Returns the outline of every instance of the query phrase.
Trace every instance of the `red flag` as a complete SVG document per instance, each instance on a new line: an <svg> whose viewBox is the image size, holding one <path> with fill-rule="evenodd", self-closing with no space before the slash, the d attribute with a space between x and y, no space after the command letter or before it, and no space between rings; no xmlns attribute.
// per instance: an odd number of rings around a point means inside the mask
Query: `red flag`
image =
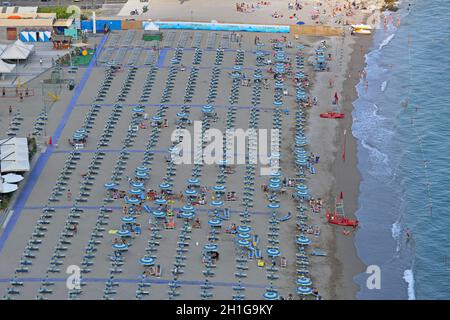
<svg viewBox="0 0 450 320"><path fill-rule="evenodd" d="M52 137L50 136L48 144L51 145L52 145Z"/></svg>
<svg viewBox="0 0 450 320"><path fill-rule="evenodd" d="M340 198L342 201L343 197L343 192L341 190L340 194Z"/></svg>

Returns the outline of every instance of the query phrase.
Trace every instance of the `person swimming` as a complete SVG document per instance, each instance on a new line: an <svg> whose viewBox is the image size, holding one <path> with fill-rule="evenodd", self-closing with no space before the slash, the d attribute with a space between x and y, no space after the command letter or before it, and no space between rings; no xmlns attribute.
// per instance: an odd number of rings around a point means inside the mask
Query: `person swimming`
<svg viewBox="0 0 450 320"><path fill-rule="evenodd" d="M411 238L412 234L409 228L407 228L405 232L406 237L406 241L409 241Z"/></svg>

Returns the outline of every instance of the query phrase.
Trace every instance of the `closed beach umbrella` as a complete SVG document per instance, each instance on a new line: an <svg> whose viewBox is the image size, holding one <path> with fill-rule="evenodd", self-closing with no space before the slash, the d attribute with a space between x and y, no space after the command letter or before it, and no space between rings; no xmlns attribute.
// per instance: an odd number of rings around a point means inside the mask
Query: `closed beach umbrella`
<svg viewBox="0 0 450 320"><path fill-rule="evenodd" d="M139 107L134 107L132 111L135 113L142 114L140 113L144 113L145 110L143 108Z"/></svg>
<svg viewBox="0 0 450 320"><path fill-rule="evenodd" d="M218 245L210 243L209 243L205 245L204 246L204 250L207 252L216 252L218 249Z"/></svg>

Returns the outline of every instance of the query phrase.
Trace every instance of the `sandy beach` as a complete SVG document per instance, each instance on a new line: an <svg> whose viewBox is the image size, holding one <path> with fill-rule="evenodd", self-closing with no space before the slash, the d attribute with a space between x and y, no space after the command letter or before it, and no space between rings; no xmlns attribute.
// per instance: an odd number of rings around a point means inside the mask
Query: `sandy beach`
<svg viewBox="0 0 450 320"><path fill-rule="evenodd" d="M55 146L45 146L50 134L39 135L38 142L42 156L37 166L43 166L41 178L33 182L20 209L28 213L16 217L16 232L12 233L0 255L12 259L0 267L0 275L5 278L13 274L35 222L39 221L42 209L50 205L56 205L56 225L47 241L54 243L72 217L72 195L52 203L55 192L52 184L59 180L69 161L71 146L67 143L92 110L96 121L68 186L92 215L86 215L79 225L79 234L74 238L70 257L62 267L86 261L86 242L94 232L92 228L104 216L100 206L107 205L114 207L108 229L119 226L122 201L105 198L104 185L121 170L125 173L121 187L127 184L125 177L133 176L136 166L146 164L151 121L145 120L146 128L130 134L135 116L133 109L142 102L147 93L152 97L143 104L151 117L158 112L166 112L165 117L171 121L156 144L155 161L152 170L152 188L164 182L167 160L164 156L171 145L168 137L180 112L188 105L193 119L202 119L202 107L210 98L207 91L213 73L217 46L227 46L219 79L221 85L217 98L211 105L215 105L218 119L213 125L223 131L237 111L236 128L248 128L253 119L249 108L253 87L232 87L228 74L244 50L243 69L251 76L256 68L251 57L255 50L254 37L258 35L263 43L269 44L277 35L244 33L242 43L229 42L228 34L193 31L164 31L162 55L154 56L151 46L142 41L142 30L113 32L106 38L96 37L94 41L103 47L95 65L83 67L73 78L84 86L74 102L68 90L62 90L59 101L52 105L46 130L58 133ZM308 151L320 157L316 173L305 178L311 195L316 199L323 199L323 209L309 215L308 225L318 227L321 236L313 236L312 249L325 252L327 256L310 256L310 276L322 299L354 299L358 289L352 278L365 269L356 254L353 229L343 234L344 228L329 225L324 212L334 210L334 200L342 191L346 214L352 219L358 206L359 174L357 169L356 142L352 135L352 103L356 98L356 87L364 67L364 55L370 48L371 36L351 36L347 27L344 36L328 37L288 37L295 47L285 49L288 56L295 58L297 45L304 45L305 71L309 81L308 96L317 98L317 105L306 108L307 121L305 130L309 141ZM250 3L249 12L237 12L234 1L152 1L148 12L139 18L158 20L239 22L266 24L295 24L296 20L315 25L341 26L345 23L362 23L380 1L365 1L367 10L348 9L353 14L342 19L330 14L337 3L347 5L347 1L322 1L319 12L323 11L323 19L310 17L319 1L304 1L296 19L290 18L296 10L288 9L287 1L276 0L257 8L256 1ZM281 296L295 292L296 256L292 241L298 232L293 219L280 225L278 243L289 264L279 272L277 283ZM286 178L292 177L296 169L291 145L295 134L295 88L284 98L288 116L282 117L284 129L281 167ZM121 286L120 298L133 298L142 267L135 262L148 250L147 241L155 241L146 236L135 239L131 256L123 268L128 277ZM207 227L192 233L191 246L183 284L187 286L198 286L206 274L196 267L208 234ZM183 232L179 230L165 231L158 259L166 268L161 280L152 284L159 288L173 281L170 271L177 245ZM229 282L235 271L234 257L217 265L215 299L230 299L236 282ZM99 244L99 253L90 277L106 282L111 273L109 266L112 236L110 232ZM255 192L251 223L255 233L265 235L271 228L267 220L267 198L263 192ZM261 299L261 291L273 282L265 280L265 269L251 265L246 281L250 284L245 295L251 299ZM261 92L260 128L271 128L274 87ZM40 111L27 108L33 102L25 101L13 110L26 118L18 133L28 136ZM83 192L85 185L82 178L101 154L102 147L111 159L98 168L92 192ZM53 244L42 251L29 276L43 277L49 261L53 261L55 255ZM203 55L196 93L189 103L183 100L196 69L191 65L200 50ZM107 69L113 63L124 65L112 78L111 93L101 100L96 100L98 86L109 77ZM228 176L227 184L240 195L244 189L242 178L247 175L249 168L237 166L235 173ZM314 52L324 40L328 57L326 71L313 72ZM183 192L191 171L197 170L191 165L182 165L176 177L176 193ZM221 234L221 253L225 258L239 256L229 235ZM210 189L219 177L216 166L205 166L202 183ZM85 299L106 298L102 295L103 283L99 288L88 282ZM240 223L241 200L229 204L233 223ZM31 283L21 297L32 300L41 289L37 283ZM322 119L319 114L330 111L345 112L345 119ZM284 213L297 208L291 199L280 195ZM227 105L237 89L241 96L236 110ZM166 299L168 291L164 288L153 291L151 299ZM144 85L153 71L157 80L150 94ZM184 290L183 299L199 299L199 291ZM174 71L178 53L186 67L184 71ZM133 151L126 160L120 151L128 143ZM58 283L55 292L62 297L68 295L62 283ZM255 189L267 182L267 176L256 176ZM167 101L163 100L171 84L177 88ZM29 84L37 89L41 80L49 75L45 74ZM208 217L202 208L201 223L208 227ZM107 128L111 119L118 123L114 131ZM8 131L8 122L1 121L2 132ZM139 223L147 225L146 217L138 215ZM2 119L9 119L6 109L1 111ZM6 283L0 283L1 293L8 289ZM214 200L215 193L208 192L208 201ZM269 247L269 240L262 238L263 247ZM332 104L335 94L339 96L338 105ZM177 77L173 84L169 83L173 72ZM116 95L125 89L124 99ZM186 203L179 201L174 205L180 207ZM274 11L281 17L273 18ZM43 99L41 92L36 98ZM193 43L199 38L198 46Z"/></svg>

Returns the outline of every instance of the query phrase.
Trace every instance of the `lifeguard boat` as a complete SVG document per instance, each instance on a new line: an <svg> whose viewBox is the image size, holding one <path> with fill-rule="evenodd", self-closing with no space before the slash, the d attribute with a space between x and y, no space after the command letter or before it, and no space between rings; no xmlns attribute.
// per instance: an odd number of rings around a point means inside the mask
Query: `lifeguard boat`
<svg viewBox="0 0 450 320"><path fill-rule="evenodd" d="M334 213L327 211L326 216L329 223L332 224L342 226L347 226L355 228L357 227L359 222L355 218L355 220L347 218L345 215L343 207L343 195L341 191L340 196L340 198L336 199L335 205L335 209Z"/></svg>
<svg viewBox="0 0 450 320"><path fill-rule="evenodd" d="M345 114L343 113L329 112L325 112L327 113L321 113L320 116L322 118L341 119L345 117Z"/></svg>

